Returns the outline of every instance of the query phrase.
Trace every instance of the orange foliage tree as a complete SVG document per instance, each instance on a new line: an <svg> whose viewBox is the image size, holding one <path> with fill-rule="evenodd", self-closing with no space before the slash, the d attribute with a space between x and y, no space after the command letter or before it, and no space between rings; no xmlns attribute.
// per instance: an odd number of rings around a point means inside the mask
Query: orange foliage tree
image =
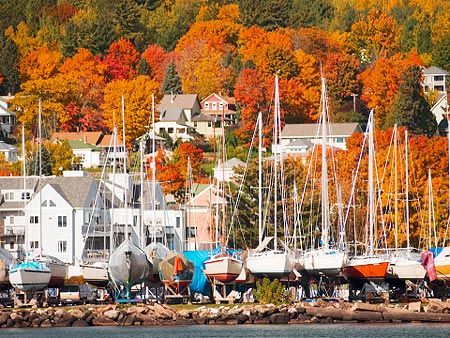
<svg viewBox="0 0 450 338"><path fill-rule="evenodd" d="M127 80L132 78L137 74L136 68L139 61L139 54L132 42L121 37L118 41L112 43L108 50L108 51L104 58L104 61L107 66L107 73L108 77L112 80Z"/></svg>

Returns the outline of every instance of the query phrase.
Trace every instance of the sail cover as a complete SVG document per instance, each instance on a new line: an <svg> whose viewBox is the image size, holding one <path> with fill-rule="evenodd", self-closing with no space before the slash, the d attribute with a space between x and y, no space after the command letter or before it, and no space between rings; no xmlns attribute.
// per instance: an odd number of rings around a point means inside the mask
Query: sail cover
<svg viewBox="0 0 450 338"><path fill-rule="evenodd" d="M150 263L148 261L145 253L131 242L129 241L124 241L118 246L110 256L109 260L108 269L109 276L111 280L116 286L120 286L120 285L129 287L143 282L147 277L151 269Z"/></svg>
<svg viewBox="0 0 450 338"><path fill-rule="evenodd" d="M163 261L159 265L160 280L164 281L191 280L193 275L194 268L192 263L186 259L186 258L183 254L175 252L170 252Z"/></svg>

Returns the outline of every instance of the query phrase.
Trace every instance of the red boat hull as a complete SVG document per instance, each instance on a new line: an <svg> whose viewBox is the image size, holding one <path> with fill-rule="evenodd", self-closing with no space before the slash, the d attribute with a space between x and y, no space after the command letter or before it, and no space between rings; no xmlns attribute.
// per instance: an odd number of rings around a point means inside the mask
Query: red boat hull
<svg viewBox="0 0 450 338"><path fill-rule="evenodd" d="M353 265L348 265L343 268L343 274L347 279L368 280L381 280L385 278L387 274L387 271L389 266L389 262L382 262L378 263L373 263Z"/></svg>

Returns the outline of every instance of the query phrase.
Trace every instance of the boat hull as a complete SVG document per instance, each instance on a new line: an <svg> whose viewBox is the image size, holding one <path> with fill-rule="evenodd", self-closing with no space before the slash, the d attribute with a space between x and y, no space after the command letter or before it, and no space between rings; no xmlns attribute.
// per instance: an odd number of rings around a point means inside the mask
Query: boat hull
<svg viewBox="0 0 450 338"><path fill-rule="evenodd" d="M386 277L389 266L389 261L377 258L365 257L363 258L353 258L344 266L342 271L345 278L349 280L357 280L378 281L383 281Z"/></svg>
<svg viewBox="0 0 450 338"><path fill-rule="evenodd" d="M204 274L212 280L214 279L223 283L229 283L235 280L239 276L242 271L242 261L229 256L224 256L220 257L214 257L204 262L205 265Z"/></svg>
<svg viewBox="0 0 450 338"><path fill-rule="evenodd" d="M426 270L419 261L413 259L409 259L405 257L392 257L390 260L390 265L388 271L387 278L394 279L417 281L424 279L426 274Z"/></svg>
<svg viewBox="0 0 450 338"><path fill-rule="evenodd" d="M344 252L329 249L317 250L311 251L306 253L303 258L304 266L304 270L310 275L314 275L319 276L324 275L328 277L335 277L340 274L345 262L346 256Z"/></svg>
<svg viewBox="0 0 450 338"><path fill-rule="evenodd" d="M445 247L442 251L434 260L435 268L437 276L437 279L441 281L448 282L450 279L450 247Z"/></svg>
<svg viewBox="0 0 450 338"><path fill-rule="evenodd" d="M38 291L43 290L47 288L51 277L51 273L50 269L40 270L30 269L19 267L20 268L10 270L9 279L12 286L26 292L31 291Z"/></svg>
<svg viewBox="0 0 450 338"><path fill-rule="evenodd" d="M247 259L247 267L250 271L253 274L260 277L266 276L270 278L278 278L289 274L293 271L295 263L295 256L292 252L274 251L266 251L262 252L250 253Z"/></svg>
<svg viewBox="0 0 450 338"><path fill-rule="evenodd" d="M109 280L106 265L96 265L82 264L80 266L81 274L83 278L86 283L91 284L98 287L105 287L109 284Z"/></svg>

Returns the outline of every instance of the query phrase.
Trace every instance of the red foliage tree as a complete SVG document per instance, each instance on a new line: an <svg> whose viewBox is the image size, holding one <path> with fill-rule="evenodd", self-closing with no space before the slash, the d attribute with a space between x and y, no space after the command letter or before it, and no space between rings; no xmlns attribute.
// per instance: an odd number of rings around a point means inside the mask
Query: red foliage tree
<svg viewBox="0 0 450 338"><path fill-rule="evenodd" d="M107 66L107 73L108 77L112 80L126 80L130 79L136 75L136 67L139 61L139 54L132 42L121 37L118 41L112 43L108 50L107 54L105 56L104 61Z"/></svg>

